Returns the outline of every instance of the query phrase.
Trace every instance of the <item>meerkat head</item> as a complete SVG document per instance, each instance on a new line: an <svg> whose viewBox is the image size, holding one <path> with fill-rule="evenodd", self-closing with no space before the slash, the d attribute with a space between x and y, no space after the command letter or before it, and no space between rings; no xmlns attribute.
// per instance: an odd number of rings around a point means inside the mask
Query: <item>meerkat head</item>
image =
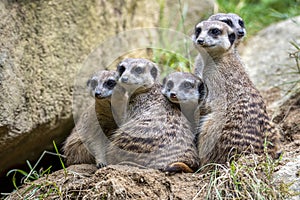
<svg viewBox="0 0 300 200"><path fill-rule="evenodd" d="M196 25L194 34L193 34L192 38L196 48L203 48L211 55L219 55L224 53L232 49L232 47L236 39L236 35L235 33L226 23L218 21L203 21Z"/></svg>
<svg viewBox="0 0 300 200"><path fill-rule="evenodd" d="M202 80L198 77L190 73L182 72L173 72L167 76L163 79L162 92L162 94L168 98L172 103L178 104L183 103L194 104L198 104L199 102L200 101L204 99L207 93L206 87Z"/></svg>
<svg viewBox="0 0 300 200"><path fill-rule="evenodd" d="M208 18L209 21L221 21L225 23L231 27L235 32L237 36L237 41L236 39L237 45L246 35L246 30L243 19L239 16L237 14L231 13L226 14L224 13L220 13L213 15Z"/></svg>
<svg viewBox="0 0 300 200"><path fill-rule="evenodd" d="M88 89L91 96L95 98L100 100L103 99L110 98L113 92L113 90L117 83L118 77L118 73L114 71L110 71L103 70L96 72L87 82Z"/></svg>
<svg viewBox="0 0 300 200"><path fill-rule="evenodd" d="M117 71L119 76L119 80L118 81L123 88L130 92L135 92L136 90L140 91L145 90L150 88L156 83L159 76L159 70L156 64L146 59L138 58L139 59L131 58L127 58L120 62L118 66L117 67Z"/></svg>

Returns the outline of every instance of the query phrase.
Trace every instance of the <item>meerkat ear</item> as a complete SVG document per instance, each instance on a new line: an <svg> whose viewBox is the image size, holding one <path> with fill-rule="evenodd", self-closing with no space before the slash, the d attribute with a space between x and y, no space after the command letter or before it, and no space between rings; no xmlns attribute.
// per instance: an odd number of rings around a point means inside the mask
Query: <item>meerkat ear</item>
<svg viewBox="0 0 300 200"><path fill-rule="evenodd" d="M89 87L91 80L92 79L88 79L88 80L86 84L87 87Z"/></svg>
<svg viewBox="0 0 300 200"><path fill-rule="evenodd" d="M235 33L232 33L228 35L229 40L231 44L231 46L234 42L236 38L236 37Z"/></svg>
<svg viewBox="0 0 300 200"><path fill-rule="evenodd" d="M166 77L165 77L162 82L163 87L166 83Z"/></svg>
<svg viewBox="0 0 300 200"><path fill-rule="evenodd" d="M201 81L198 85L199 99L202 100L205 98L207 91L206 85Z"/></svg>
<svg viewBox="0 0 300 200"><path fill-rule="evenodd" d="M126 70L125 66L121 63L120 64L119 63L117 67L118 77L121 77L125 70Z"/></svg>
<svg viewBox="0 0 300 200"><path fill-rule="evenodd" d="M150 72L153 78L156 79L157 77L158 71L156 67L154 66L153 66Z"/></svg>

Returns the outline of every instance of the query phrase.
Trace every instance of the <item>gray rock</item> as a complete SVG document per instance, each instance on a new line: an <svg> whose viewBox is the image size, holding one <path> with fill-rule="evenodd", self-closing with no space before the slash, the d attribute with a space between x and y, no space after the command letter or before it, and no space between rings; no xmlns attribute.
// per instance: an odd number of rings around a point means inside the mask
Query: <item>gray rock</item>
<svg viewBox="0 0 300 200"><path fill-rule="evenodd" d="M300 156L298 156L296 157L289 160L291 160L282 167L281 166L280 170L275 173L274 174L274 180L279 183L282 182L285 184L290 185L289 189L294 192L295 195L289 198L289 200L299 200L300 198Z"/></svg>
<svg viewBox="0 0 300 200"><path fill-rule="evenodd" d="M299 79L299 74L290 74L297 71L295 60L289 57L289 53L294 52L296 49L289 43L294 41L300 45L300 16L271 25L262 30L248 40L242 50L241 54L242 60L245 64L248 72L255 85L261 90L266 90L279 85L284 95L287 91L291 88L292 84L286 84Z"/></svg>

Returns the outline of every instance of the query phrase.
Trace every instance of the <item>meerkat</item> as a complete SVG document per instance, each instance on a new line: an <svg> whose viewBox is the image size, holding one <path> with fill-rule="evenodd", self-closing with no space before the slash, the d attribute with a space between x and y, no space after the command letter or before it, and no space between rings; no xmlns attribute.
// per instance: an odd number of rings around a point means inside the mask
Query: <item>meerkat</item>
<svg viewBox="0 0 300 200"><path fill-rule="evenodd" d="M88 90L91 96L95 98L95 102L87 108L87 110L83 112L71 133L69 137L67 138L63 147L64 154L66 155L66 165L86 163L89 164L96 164L98 168L102 167L106 165L106 159L105 157L106 147L109 142L108 138L111 136L113 130L118 128L113 116L111 104L111 97L116 88L118 75L116 71L108 71L102 70L95 73L87 82Z"/></svg>
<svg viewBox="0 0 300 200"><path fill-rule="evenodd" d="M246 35L246 30L244 22L242 18L236 14L232 13L224 14L226 13L218 13L213 15L208 18L208 21L220 21L225 23L233 29L236 34L237 38L235 39L234 52L239 56L237 48ZM205 61L207 57L200 54L196 57L195 64L195 66L194 73L199 76L201 77L202 75L203 68L205 64Z"/></svg>
<svg viewBox="0 0 300 200"><path fill-rule="evenodd" d="M237 47L244 38L245 37L247 32L246 31L245 25L243 20L239 15L232 13L226 13L228 14L222 13L218 13L213 15L208 18L208 21L220 21L225 23L233 29L233 30L236 34L235 47ZM236 48L235 49L236 51Z"/></svg>
<svg viewBox="0 0 300 200"><path fill-rule="evenodd" d="M198 167L198 158L195 140L191 125L187 119L182 115L178 107L168 101L161 93L161 86L158 81L159 73L158 67L151 61L144 59L139 59L127 58L120 63L117 68L120 77L118 81L121 86L127 91L129 97L125 122L113 133L107 153L107 158L108 164L124 164L133 163L138 166L157 169L168 172L194 172Z"/></svg>
<svg viewBox="0 0 300 200"><path fill-rule="evenodd" d="M166 96L169 100L171 102L179 106L181 110L186 117L194 126L196 122L195 119L195 113L198 109L203 107L203 103L206 96L208 92L206 86L200 78L195 75L191 73L183 72L173 72L165 77L163 80L162 89L162 94Z"/></svg>
<svg viewBox="0 0 300 200"><path fill-rule="evenodd" d="M195 46L199 50L204 49L209 54L210 58L204 67L203 72L203 80L207 86L209 92L205 104L210 107L211 111L205 118L202 124L198 129L199 134L198 139L198 147L201 166L210 163L226 163L231 156L236 155L242 152L253 152L259 154L263 153L266 145L270 154L275 158L279 156L281 152L280 148L280 132L270 120L267 114L265 104L259 92L255 87L248 76L239 58L234 51L234 45L236 38L235 32L225 23L218 21L203 21L196 25L195 32L193 37Z"/></svg>

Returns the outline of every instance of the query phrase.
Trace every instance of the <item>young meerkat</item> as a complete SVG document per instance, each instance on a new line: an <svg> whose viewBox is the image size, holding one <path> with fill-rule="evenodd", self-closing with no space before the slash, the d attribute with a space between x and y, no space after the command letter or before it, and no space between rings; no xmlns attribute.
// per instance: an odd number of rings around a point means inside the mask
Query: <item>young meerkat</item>
<svg viewBox="0 0 300 200"><path fill-rule="evenodd" d="M259 154L264 153L265 140L269 153L275 158L280 155L280 132L270 120L266 112L266 107L262 97L247 75L239 58L234 51L234 45L236 38L235 32L225 23L218 21L203 21L196 25L194 36L194 43L197 49L206 51L210 56L203 70L203 79L209 91L205 102L206 106L210 107L211 111L205 118L202 125L199 128L198 145L200 160L202 166L208 163L225 163L233 155L245 152L253 152Z"/></svg>
<svg viewBox="0 0 300 200"><path fill-rule="evenodd" d="M204 100L207 95L207 90L206 86L200 78L195 75L191 73L183 72L173 72L166 76L163 80L162 90L162 94L166 96L169 100L171 102L178 106L183 113L190 122L195 126L197 119L195 122L195 112L203 107Z"/></svg>
<svg viewBox="0 0 300 200"><path fill-rule="evenodd" d="M66 165L87 163L90 164L96 164L98 168L106 165L106 160L105 156L106 148L109 142L108 137L111 137L112 131L117 128L112 111L111 104L111 97L116 88L121 91L121 88L116 87L118 76L117 72L101 70L97 72L88 80L87 85L91 96L95 98L95 102L87 108L87 110L83 112L76 124L69 137L67 138L63 147L64 155L66 155Z"/></svg>
<svg viewBox="0 0 300 200"><path fill-rule="evenodd" d="M198 167L198 158L194 134L193 135L191 123L183 116L178 108L164 97L161 92L161 86L158 81L159 75L158 67L151 61L144 59L139 59L127 58L118 65L119 79L119 83L128 93L129 97L126 116L124 122L114 133L107 152L107 158L108 164L133 164L141 167L157 169L168 172L194 172Z"/></svg>
<svg viewBox="0 0 300 200"><path fill-rule="evenodd" d="M246 30L244 22L242 18L236 14L232 13L224 14L226 13L218 13L213 15L208 18L208 21L220 21L225 23L232 28L236 35L237 36L234 43L234 52L239 56L237 48L246 35ZM194 73L199 76L202 77L203 68L205 64L205 61L207 57L207 55L202 53L197 56L195 62L195 68Z"/></svg>

